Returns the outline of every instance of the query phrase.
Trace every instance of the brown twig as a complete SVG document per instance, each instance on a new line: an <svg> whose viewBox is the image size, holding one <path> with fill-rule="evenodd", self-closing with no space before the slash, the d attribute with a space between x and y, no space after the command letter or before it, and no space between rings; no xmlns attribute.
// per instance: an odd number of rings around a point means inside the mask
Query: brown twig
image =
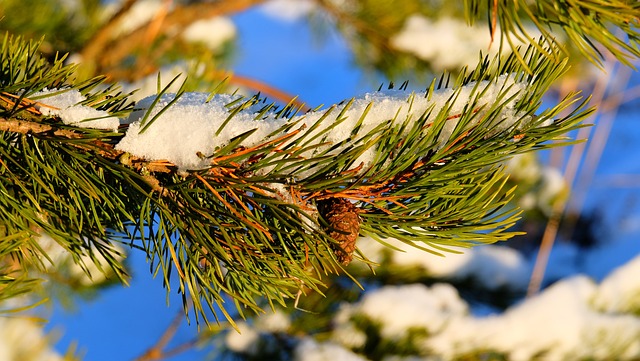
<svg viewBox="0 0 640 361"><path fill-rule="evenodd" d="M240 86L246 87L264 94L281 102L286 104L291 103L300 108L303 112L307 112L312 109L303 102L299 100L294 96L266 83L253 78L248 77L235 74L228 76L230 82Z"/></svg>
<svg viewBox="0 0 640 361"><path fill-rule="evenodd" d="M224 204L227 209L242 221L254 228L258 229L264 233L267 237L271 239L271 235L267 228L263 226L248 219L241 214L222 197L209 183L209 182L197 173L194 173L194 176L203 183L203 184L220 202ZM224 191L231 191L228 188Z"/></svg>
<svg viewBox="0 0 640 361"><path fill-rule="evenodd" d="M245 0L227 1L205 4L195 4L179 6L169 12L170 1L166 1L161 11L148 22L121 39L112 40L112 35L122 17L127 13L137 0L127 0L119 10L95 35L81 52L83 59L97 59L97 54L101 54L100 60L95 60L98 72L107 72L112 78L133 80L153 73L158 70L158 65L152 61L153 57L164 52L174 42L168 39L159 51L153 53L157 55L148 55L148 45L143 49L143 53L139 55L133 70L121 71L112 68L141 44L150 44L164 32L170 28L174 38L189 24L197 20L242 11L249 7L260 3L265 0ZM281 90L255 79L239 75L228 75L230 82L261 92L284 103L290 102L307 112L311 109L295 97ZM131 41L132 37L141 41ZM108 52L102 51L108 47ZM132 73L137 74L132 77Z"/></svg>
<svg viewBox="0 0 640 361"><path fill-rule="evenodd" d="M169 358L193 348L198 342L197 338L190 340L170 349L166 350L165 349L169 343L174 337L181 323L185 316L181 310L174 318L170 324L160 337L156 343L147 350L140 356L134 359L134 361L155 361Z"/></svg>
<svg viewBox="0 0 640 361"><path fill-rule="evenodd" d="M257 4L264 2L265 0L228 0L209 3L198 3L181 6L177 6L163 17L162 22L163 26L159 30L158 35L171 31L172 33L183 28L197 20L211 18L217 16L227 15L239 12ZM153 25L150 21L124 36L121 36L109 43L101 44L101 48L94 54L101 54L100 61L96 70L101 73L109 73L109 69L119 64L136 49L149 46L145 41L149 35L149 29ZM107 49L108 46L108 51L102 51Z"/></svg>
<svg viewBox="0 0 640 361"><path fill-rule="evenodd" d="M38 105L42 106L46 106L53 109L57 109L57 108L50 106L45 105L35 101L9 93L5 92L0 92L0 100L4 101L6 106L10 108L18 108L15 110L25 110L33 114L38 115L43 115L36 107ZM21 107L17 107L19 100Z"/></svg>
<svg viewBox="0 0 640 361"><path fill-rule="evenodd" d="M42 123L38 123L16 119L0 118L0 131L5 131L26 134L46 134L69 139L78 139L82 138L82 134L79 133L72 130L61 129L53 125Z"/></svg>
<svg viewBox="0 0 640 361"><path fill-rule="evenodd" d="M100 28L86 44L84 48L79 52L83 59L96 59L98 54L103 53L112 37L120 22L120 21L129 11L138 0L125 0L117 12Z"/></svg>
<svg viewBox="0 0 640 361"><path fill-rule="evenodd" d="M169 10L173 3L173 0L163 0L163 3L159 10L156 12L146 27L146 32L144 40L144 44L150 44L157 38L160 33L163 26L164 21L166 17L169 12Z"/></svg>
<svg viewBox="0 0 640 361"><path fill-rule="evenodd" d="M43 115L33 107L38 103L27 98L20 99L20 105L7 98L19 99L18 97L3 92L0 96L0 108L15 108L28 111L21 112L15 117L0 117L0 131L32 135L37 137L53 139L58 141L82 139L86 136L81 128L62 127L61 123L44 123L39 121ZM110 160L121 160L125 152L115 149L113 144L100 139L92 139L82 143L76 142L68 142L69 145L95 154ZM144 170L151 172L165 173L177 171L177 167L165 161L150 161L130 155L127 160L127 164L122 163L139 172ZM144 178L154 191L159 191L163 195L165 190L157 179L148 173ZM18 116L26 118L21 120Z"/></svg>

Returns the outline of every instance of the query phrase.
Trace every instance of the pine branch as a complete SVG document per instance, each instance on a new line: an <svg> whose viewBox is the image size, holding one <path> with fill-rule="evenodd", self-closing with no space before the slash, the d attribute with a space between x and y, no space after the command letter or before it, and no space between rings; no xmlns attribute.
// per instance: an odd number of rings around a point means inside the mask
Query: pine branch
<svg viewBox="0 0 640 361"><path fill-rule="evenodd" d="M345 199L356 203L363 233L379 238L394 237L435 253L451 246L468 246L507 239L513 235L506 230L516 219L517 211L506 209L512 191L501 189L506 178L499 167L493 167L511 155L550 146L548 142L575 128L591 111L576 110L568 116L548 122L579 99L571 95L564 102L533 117L548 86L564 72L564 63L558 64L531 49L524 55L528 66L540 71L535 77L529 76L515 56L503 63L485 64L473 73L458 79L446 105L438 112L432 108L376 125L367 125L367 109L359 118L348 112L354 101L324 111L291 117L267 137L272 140L256 144L248 141L255 131L241 133L203 159L203 170L180 180L182 189L172 188L178 198L162 205L166 208L146 247L159 257L164 254L164 259L155 258L159 268L165 269L178 260L178 272L188 279L191 272L207 271L207 279L213 278L219 281L203 295L204 302L220 304L219 291L243 290L235 296L245 301L244 307L255 308L259 304L249 300L265 294L271 302L284 302L283 287L320 286L302 268L290 268L297 264L325 272L337 269L326 260L341 261L346 256L336 253L336 236L331 237L330 221L315 211L322 200ZM514 99L506 82L496 104L481 104L481 95L490 88L501 84L496 74L511 74L522 83L516 108L521 115L513 125L502 125L505 104ZM235 118L249 114L262 122L277 121L286 111L274 113L260 111L258 99L230 105L229 118L221 122L218 134ZM472 86L469 103L459 113L451 114L452 108L461 90ZM354 120L352 131L343 139L331 139L333 130L348 120ZM377 156L373 164L364 165L357 161L362 154L375 149ZM174 253L161 253L171 244L170 239L178 239ZM153 118L156 123L144 125L149 131L161 126L159 118ZM405 94L407 107L417 100L417 95ZM207 239L194 250L190 239ZM430 98L436 91L434 83L423 97ZM157 111L150 106L145 117L150 120ZM192 205L193 213L188 214L184 204ZM242 277L248 271L255 280ZM479 83L480 79L493 79L488 83ZM456 127L447 129L453 119Z"/></svg>
<svg viewBox="0 0 640 361"><path fill-rule="evenodd" d="M502 30L501 34L511 45L514 38L527 40L531 38L523 24L530 22L540 31L546 44L559 45L559 41L551 32L560 29L567 37L566 41L569 46L574 46L591 62L602 65L602 47L611 53L614 57L627 66L633 67L632 62L640 56L639 44L640 36L638 30L640 14L640 5L634 1L617 0L613 1L587 0L560 1L556 0L538 0L533 4L528 1L517 1L467 0L465 2L469 21L488 14L491 25L498 23Z"/></svg>
<svg viewBox="0 0 640 361"><path fill-rule="evenodd" d="M426 2L412 2L392 3L376 1L350 1L339 7L330 1L316 0L317 6L332 18L350 44L359 62L366 67L372 66L393 78L407 70L414 74L419 70L434 71L444 67L451 67L450 61L436 61L436 54L443 51L441 42L424 37L424 44L412 44L408 47L394 45L397 36L407 30L407 37L416 42L416 28L407 25L417 18L426 20L423 27L426 34L428 28L443 26L439 21L446 17L465 18L469 26L481 21L480 28L484 27L491 38L490 44L475 44L480 52L509 50L517 53L517 47L521 44L533 44L542 53L547 46L563 48L563 56L579 54L592 63L602 65L604 51L609 52L627 66L634 67L633 61L640 56L638 24L640 8L636 1L576 0L569 1L551 0L526 1L467 0L462 3L446 2L438 5L436 12L433 4ZM539 46L531 40L539 36L542 40ZM466 40L479 38L468 34ZM433 35L437 37L436 30L432 29ZM425 49L416 53L415 48ZM452 28L451 32L461 31Z"/></svg>
<svg viewBox="0 0 640 361"><path fill-rule="evenodd" d="M390 89L303 114L292 104L280 109L257 96L247 99L232 95L166 94L166 89L134 106L114 90L93 92L100 79L70 86L63 91L81 90L86 104L123 116L129 113L130 121L116 131L64 124L63 113L47 116L41 112L51 94L30 99L42 89L66 83L70 70L57 63L50 67L42 63L25 72L35 55L34 47L5 39L3 58L10 69L0 80L1 108L0 187L10 207L3 208L6 235L22 234L32 254L39 255L37 244L31 240L36 230L44 230L80 261L81 255L100 252L122 278L125 273L113 256L112 242L123 242L146 251L153 274L160 274L168 291L175 286L187 304L192 301L196 321L210 322L209 311L217 319L219 313L233 322L225 302L230 296L241 316L245 310L259 313L265 303L285 305L306 289L322 293L324 274L344 272L344 264L350 262L358 234L369 235L382 241L390 236L436 254L450 247L502 241L515 234L507 230L517 219L518 211L507 207L513 190L504 189L506 177L500 163L518 153L571 143L562 136L577 127L590 112L574 93L552 108L540 110L542 96L566 69L566 62L556 62L531 47L520 56L535 75L531 76L516 55L506 60L485 60L474 72L461 74L452 84L434 81L423 94ZM201 108L209 109L205 116L191 115L189 121L204 122L210 131L196 130L215 143L193 152L169 127L185 112ZM152 156L158 147L178 142L185 155ZM568 116L557 117L566 108L574 109ZM546 48L545 54L559 51L554 48ZM28 74L17 79L13 74Z"/></svg>

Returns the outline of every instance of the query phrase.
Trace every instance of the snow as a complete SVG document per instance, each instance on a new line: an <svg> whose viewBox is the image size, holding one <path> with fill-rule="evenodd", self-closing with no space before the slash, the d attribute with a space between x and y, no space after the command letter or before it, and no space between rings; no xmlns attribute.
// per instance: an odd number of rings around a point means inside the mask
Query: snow
<svg viewBox="0 0 640 361"><path fill-rule="evenodd" d="M276 19L289 22L296 21L306 16L317 7L312 0L271 0L260 6L260 8L266 15Z"/></svg>
<svg viewBox="0 0 640 361"><path fill-rule="evenodd" d="M409 329L424 329L431 333L437 333L452 319L465 314L468 310L466 304L460 300L454 287L448 284L437 284L429 288L421 284L413 284L400 286L388 286L366 293L353 312L367 317L374 322L381 325L381 336L393 340L406 334Z"/></svg>
<svg viewBox="0 0 640 361"><path fill-rule="evenodd" d="M53 350L46 335L43 334L41 325L34 320L26 317L9 317L0 317L0 360L27 360L50 361L61 361L65 359Z"/></svg>
<svg viewBox="0 0 640 361"><path fill-rule="evenodd" d="M638 307L637 299L640 282L632 282L633 286L627 287L624 280L634 279L640 269L640 256L630 264L621 268L604 281L599 286L585 275L577 275L561 280L537 295L509 308L505 312L482 317L474 316L468 312L468 306L459 296L455 288L447 284L436 284L430 287L419 284L388 286L366 293L362 300L339 313L334 320L339 329L352 327L350 317L366 317L380 326L380 335L384 340L395 341L406 339L411 330L423 329L430 336L412 340L427 354L434 355L436 359L457 359L474 352L491 350L507 355L509 360L530 360L543 353L548 360L570 360L594 357L598 359L632 359L640 356L640 319L632 314L620 314L625 308L616 297L623 295L623 299L631 300L636 297L634 308ZM619 306L607 309L592 306L598 303ZM350 342L344 342L346 348L354 345Z"/></svg>
<svg viewBox="0 0 640 361"><path fill-rule="evenodd" d="M530 360L537 354L543 354L551 360L578 359L597 354L599 348L608 348L608 335L617 334L616 330L622 326L626 328L625 335L619 335L621 341L630 341L627 350L633 352L637 345L640 328L640 320L628 315L608 315L599 313L589 307L589 301L594 295L597 289L594 283L585 276L575 276L556 283L539 295L509 309L502 314L484 318L470 319L468 324L446 330L429 341L428 346L440 353L447 355L465 352L464 348L471 349L492 349L509 355L509 359L518 360ZM462 327L467 332L459 332Z"/></svg>
<svg viewBox="0 0 640 361"><path fill-rule="evenodd" d="M83 128L91 128L117 131L120 121L117 117L110 116L108 112L95 109L89 106L80 104L87 99L77 90L73 89L45 89L31 95L29 99L37 101L35 108L45 115L58 117L67 125L71 125Z"/></svg>
<svg viewBox="0 0 640 361"><path fill-rule="evenodd" d="M358 303L342 306L334 320L335 327L327 341L319 342L305 337L297 344L294 354L296 360L336 359L341 360L363 360L349 348L359 348L367 342L367 334L359 330L352 317L365 317L380 326L380 336L391 341L405 340L411 330L424 330L423 336L412 339L425 354L434 354L444 359L451 359L480 350L490 350L507 355L510 360L527 360L541 354L553 360L578 359L587 357L629 359L640 357L640 318L634 315L640 308L640 282L636 281L640 266L640 243L629 240L609 243L589 251L579 250L574 245L558 243L552 251L544 282L557 281L538 295L524 300L501 313L480 314L462 299L453 286L443 283L427 286L420 284L387 286L367 292ZM324 131L329 143L340 142L350 136L356 122L369 105L369 112L360 132L367 132L388 119L416 119L431 108L439 108L458 91L451 112L459 112L468 103L472 85L455 90L445 89L437 91L428 99L406 91L390 90L366 94L353 100L350 105L338 104L326 109L295 116L291 119L278 118L272 110L255 119L263 104L253 105L237 113L216 136L216 132L227 119L239 95L218 94L212 97L204 93L186 93L167 109L143 132L142 118L148 111L150 120L175 99L176 94L164 94L152 109L156 95L140 100L128 119L115 121L129 124L129 129L116 148L150 160L167 159L185 170L210 166L206 157L234 137L255 128L256 132L245 140L244 146L260 144L289 121L299 121L309 127L328 112L327 120L313 132ZM471 249L455 249L444 257L435 256L393 239L384 240L399 250L390 250L371 239L361 238L359 249L372 260L413 268L430 276L447 280L470 280L489 290L506 289L520 291L526 289L533 262L514 249L496 245L479 246ZM290 326L290 319L277 312L257 321L253 327L243 321L238 324L241 333L229 332L224 342L230 351L258 355L262 333L285 332ZM58 94L53 90L41 93L39 110L60 117L65 123L90 125L68 115L86 106L77 105L86 99L77 91L69 90ZM548 202L567 188L557 171L526 166L526 159L519 158L525 165L522 177L535 178L540 185L539 196ZM512 94L523 90L526 84L514 83L512 77L504 76L495 83L482 84L489 89L479 101L489 103L505 88ZM519 118L509 104L502 115L508 120L501 127L512 124ZM366 164L372 162L376 149L371 149L359 159ZM453 121L442 137L443 142L455 126ZM341 113L341 122L335 122Z"/></svg>
<svg viewBox="0 0 640 361"><path fill-rule="evenodd" d="M489 290L496 290L502 288L514 290L526 290L532 268L531 262L515 249L496 245L477 246L469 249L461 248L452 248L456 253L448 253L442 257L433 255L396 239L388 238L383 241L397 249L390 249L369 237L361 237L358 241L358 249L370 260L377 263L382 263L384 259L388 259L391 264L414 269L414 273L420 272L432 278L454 281L471 280L478 285ZM383 253L389 254L386 257Z"/></svg>
<svg viewBox="0 0 640 361"><path fill-rule="evenodd" d="M226 42L232 39L236 36L236 29L234 23L229 19L225 17L214 17L214 18L198 20L190 24L181 35L185 40L193 42L199 42L205 44L210 50L216 50Z"/></svg>
<svg viewBox="0 0 640 361"><path fill-rule="evenodd" d="M520 253L510 248L498 246L492 246L490 247L480 247L474 250L473 256L470 261L453 274L453 277L457 279L466 279L470 278L482 280L483 286L489 290L494 290L502 288L520 290L525 288L528 283L531 269L530 264Z"/></svg>
<svg viewBox="0 0 640 361"><path fill-rule="evenodd" d="M636 257L626 264L618 268L605 278L599 286L597 296L593 299L593 303L596 308L604 312L611 313L640 313L640 278L636 276L640 275L640 257Z"/></svg>
<svg viewBox="0 0 640 361"><path fill-rule="evenodd" d="M324 361L328 360L337 361L366 361L366 359L337 344L329 342L320 343L310 338L305 338L296 348L294 354L294 361Z"/></svg>
<svg viewBox="0 0 640 361"><path fill-rule="evenodd" d="M225 343L226 347L230 350L239 353L251 355L256 355L258 351L259 333L248 325L245 321L236 323L238 329L237 332L233 331L226 334Z"/></svg>
<svg viewBox="0 0 640 361"><path fill-rule="evenodd" d="M418 349L416 359L459 359L474 353L491 351L504 355L511 361L530 360L542 355L548 360L603 359L632 360L640 358L640 278L640 243L634 240L616 240L602 246L586 250L569 243L556 243L550 256L545 283L556 281L535 296L523 299L504 310L478 311L478 305L468 304L451 284L439 283L429 286L421 284L387 285L367 291L357 303L342 303L332 319L333 329L329 339L347 349L361 349L367 342L367 335L360 326L364 317L379 328L379 334L384 342L400 343L409 341ZM370 259L393 271L399 269L418 277L421 273L440 280L471 279L475 284L488 290L502 289L521 292L526 290L535 257L527 258L515 249L498 245L483 245L468 249L454 249L459 252L440 257L430 254L393 239L384 240L399 250L393 250L368 237L361 237L358 242L359 249ZM297 345L306 352L314 352L312 347ZM394 355L386 355L384 359L395 360Z"/></svg>
<svg viewBox="0 0 640 361"><path fill-rule="evenodd" d="M152 125L143 132L143 116L155 99L155 95L142 99L135 107L139 110L132 113L127 121L130 125L125 136L115 148L149 160L168 160L182 169L195 169L209 166L208 160L198 155L211 155L215 149L228 143L230 139L252 129L258 130L241 144L249 147L265 141L267 136L284 125L289 120L277 117L276 110L269 110L259 119L255 119L257 113L264 105L254 105L240 111L227 123L220 133L216 133L228 117L231 110L227 105L239 97L226 94L216 94L207 103L208 95L204 93L184 93L175 103L158 116ZM474 86L478 85L487 89L478 100L478 104L493 104L500 95L514 96L502 110L501 116L496 117L502 123L491 125L497 130L512 125L523 117L515 112L514 106L519 98L518 94L527 87L526 83L515 82L512 76L505 75L497 78L495 82L483 82L479 84L470 84L457 89L441 89L435 91L427 97L403 90L387 90L368 94L328 108L292 117L291 122L303 122L308 132L322 135L327 144L324 149L349 138L361 116L368 110L359 134L366 134L382 123L386 123L393 119L400 121L416 120L430 110L442 108L447 102L451 102L450 114L459 114L469 104ZM369 147L354 161L354 167L362 163L365 168L373 162L377 154L375 147ZM177 94L164 94L150 113L149 119L156 115L175 98ZM444 127L439 139L442 145L447 141L456 124L456 118L452 118ZM324 116L327 118L316 128L311 126ZM337 155L345 149L337 148L332 152ZM316 149L305 154L309 156L323 149ZM474 119L481 119L483 111L479 111Z"/></svg>
<svg viewBox="0 0 640 361"><path fill-rule="evenodd" d="M226 105L239 98L236 96L224 94L217 95L207 102L208 94L204 93L185 93L182 97L157 118L149 128L142 132L144 125L141 121L146 111L152 104L156 96L147 97L135 105L139 110L131 113L127 122L131 123L124 138L117 144L116 149L124 151L149 160L168 160L183 169L195 169L205 167L209 164L208 160L201 158L199 154L208 155L212 154L216 147L223 145L230 139L258 126L258 131L249 137L249 141L258 142L282 125L284 121L256 121L254 113L257 109L242 111L227 124L218 136L214 135L229 115L229 111ZM149 119L156 115L175 98L176 94L164 94L151 111Z"/></svg>
<svg viewBox="0 0 640 361"><path fill-rule="evenodd" d="M595 284L585 276L577 276L558 283L550 287L543 293L525 302L510 309L502 315L495 317L494 329L489 329L494 347L504 352L511 352L514 359L521 360L530 360L534 355L547 350L553 350L557 353L564 354L579 345L581 332L584 328L585 316L591 315L586 304L595 291ZM535 340L531 340L533 331L535 331ZM561 359L557 357L550 356L551 359Z"/></svg>
<svg viewBox="0 0 640 361"><path fill-rule="evenodd" d="M277 310L273 312L269 312L263 315L256 320L256 328L263 331L270 332L285 332L291 325L291 321L287 313Z"/></svg>
<svg viewBox="0 0 640 361"><path fill-rule="evenodd" d="M491 36L488 26L483 24L470 27L464 20L443 16L434 21L421 15L414 15L408 18L403 28L399 33L392 36L390 42L391 46L399 50L414 54L418 57L431 63L435 70L456 69L466 66L473 68L477 65L480 52L491 57L497 54L499 48L497 41L489 47L491 43ZM529 34L540 35L538 30L526 30ZM514 38L513 41L516 46L525 44ZM510 47L504 47L503 53L510 51ZM501 33L498 28L496 34Z"/></svg>
<svg viewBox="0 0 640 361"><path fill-rule="evenodd" d="M507 355L512 360L528 360L540 354L551 360L598 358L634 359L640 357L640 319L636 316L640 307L640 283L637 276L640 271L640 244L636 240L609 244L584 252L571 245L559 243L553 248L545 281L558 281L533 298L525 299L503 312L479 316L450 284L387 286L367 292L357 304L342 305L334 320L335 327L328 341L322 343L306 337L295 346L295 360L364 360L349 349L363 347L368 337L351 320L356 315L366 317L380 326L380 336L395 341L407 337L409 330L422 329L430 336L416 340L423 352L437 355L443 359L454 359L478 350L493 350ZM354 99L348 109L342 104L288 119L276 118L275 112L268 112L260 119L255 119L261 104L241 111L215 136L217 131L229 115L229 104L240 96L219 94L207 101L209 95L204 93L186 93L142 133L142 116L150 110L150 119L175 98L176 94L164 94L154 109L149 109L156 95L142 99L136 104L138 110L123 121L80 103L87 99L75 90L46 90L38 94L38 108L43 114L57 116L66 124L115 130L121 122L130 124L129 129L116 148L150 160L169 160L183 169L207 167L210 163L199 155L209 155L232 138L253 128L258 130L244 142L245 147L258 144L288 121L299 121L310 126L328 112L326 122L315 132L326 131L327 141L334 144L348 138L361 114L371 105L361 132L365 133L390 119L416 119L430 109L438 109L458 91L450 113L460 112L470 99L472 84L461 89L444 89L435 92L430 99L407 91L390 90L367 94ZM437 257L395 240L385 240L401 250L389 252L375 241L361 239L358 244L361 251L377 263L388 258L391 263L415 268L431 276L448 280L470 279L489 290L504 289L525 290L532 268L532 260L507 247L489 245L466 249L457 249L460 253ZM261 332L286 332L291 321L281 312L257 320L254 326L239 321L240 333L229 332L224 341L229 350L250 355L257 355ZM567 188L559 172L530 166L521 177L539 179L543 192L533 201L547 204ZM445 67L454 66L447 56L452 52L457 60L462 52L475 62L478 50L461 49L445 50L443 45L457 43L444 36L429 44L431 53L420 54ZM507 97L524 90L527 84L514 83L511 77L505 75L489 86L479 103L491 103L503 89L509 88ZM517 96L502 114L508 119L502 126L513 124L519 118L511 106L517 101ZM193 41L204 33L206 24L202 24L182 34ZM438 29L442 24L424 23L424 19L407 22L407 30L412 26ZM375 149L371 149L358 160L370 165L375 155ZM454 119L443 133L441 141L446 139L455 125ZM409 38L413 44L425 44L416 33ZM395 38L395 46L402 46L404 37L408 32ZM346 119L336 125L337 116L342 113ZM57 252L50 252L56 265ZM7 352L0 346L0 359ZM82 120L98 117L104 119L87 121Z"/></svg>
<svg viewBox="0 0 640 361"><path fill-rule="evenodd" d="M526 290L536 255L526 257L518 250L498 244L482 245L467 249L461 248L454 248L455 253L447 253L443 256L436 256L393 238L388 238L383 241L396 249L391 249L368 237L361 237L358 241L358 248L370 261L389 267L408 267L416 274L422 273L428 277L452 281L470 279L480 287L490 290L503 288L515 291ZM640 243L632 238L614 241L589 249L582 249L574 244L559 241L555 243L549 256L549 264L545 273L545 283L549 283L578 274L584 274L598 282L613 276L620 265L632 265L637 255L640 255ZM627 282L633 288L635 283L629 275L633 272L624 272L619 283ZM365 263L357 262L353 265L362 267Z"/></svg>
<svg viewBox="0 0 640 361"><path fill-rule="evenodd" d="M347 349L365 344L366 336L348 320L352 313L366 309L368 315L395 329L402 323L419 327L422 321L412 320L408 311L420 316L421 309L409 304L415 298L416 303L436 308L427 310L438 323L439 334L424 343L423 347L431 352L439 352L443 359L449 359L468 350L493 348L509 353L512 360L527 359L539 352L550 352L543 357L548 360L589 358L604 359L637 359L640 354L638 317L622 313L638 312L639 302L640 243L636 239L610 243L584 253L571 245L559 243L553 247L546 280L560 280L536 297L524 300L501 314L477 317L463 311L465 304L451 288L430 287L382 288L367 301L373 305L392 307L392 311L399 314L399 320L386 320L389 316L363 304L343 305L335 320L338 325L332 333L332 343L321 343L305 338L296 347L296 360L363 360ZM392 251L391 262L420 268L438 278L453 279L476 276L475 280L488 288L505 287L522 289L531 266L531 260L508 248L490 245L459 251L463 253L437 257L400 243L403 252ZM432 62L436 68L456 67L476 64L479 51L487 51L489 36L486 28L470 28L460 21L449 19L434 22L424 18L412 18L406 23L404 31L394 36L393 45ZM7 354L18 344L26 344L31 352L39 348L33 330L15 323L15 318L0 319L3 343L0 347L0 360L16 359ZM53 97L44 99L39 109L44 113L61 117L65 124L75 124L82 119L107 115L76 104L84 100L77 92L60 106L50 103ZM135 3L138 8L123 24L123 31L131 30L152 18L161 6L161 1L140 0ZM242 334L230 333L226 343L235 351L253 353L258 336L245 323L239 323ZM310 1L292 0L277 0L266 4L284 4L269 13L291 19L308 14ZM190 144L192 134L180 135L180 125L173 124L157 131L167 137L159 137L157 147L172 147L176 143ZM202 147L194 147L183 159L179 151L167 150L167 155L176 156L176 163L186 167L207 166L193 153L214 149L205 140ZM289 323L278 315L258 327L275 332L285 329ZM550 194L557 194L559 179L556 175L540 175L548 181ZM375 240L366 245L360 240L359 247L367 255L381 246ZM456 317L447 318L451 310L437 307L444 301L457 305ZM208 122L203 121L191 128L195 134L210 128ZM396 306L394 291L414 298L399 300L406 308ZM173 119L190 126L191 119L176 112ZM363 107L354 104L349 112L356 120ZM395 106L406 106L407 94L402 94ZM638 227L638 217L629 220L629 227ZM228 141L228 135L216 139L217 145ZM370 258L379 261L383 259L381 251ZM152 159L166 159L165 155L154 155L148 155ZM190 39L201 33L197 28L196 35L182 34ZM143 135L131 133L131 137L140 140ZM159 119L147 132L162 124ZM78 123L86 127L98 121ZM402 360L424 359L408 356ZM150 82L155 91L155 75ZM104 129L114 129L115 121ZM491 54L498 50L494 43ZM633 157L615 157L626 159L633 161ZM333 113L338 113L341 108L337 106ZM41 358L57 360L61 357ZM225 119L227 113L219 112Z"/></svg>

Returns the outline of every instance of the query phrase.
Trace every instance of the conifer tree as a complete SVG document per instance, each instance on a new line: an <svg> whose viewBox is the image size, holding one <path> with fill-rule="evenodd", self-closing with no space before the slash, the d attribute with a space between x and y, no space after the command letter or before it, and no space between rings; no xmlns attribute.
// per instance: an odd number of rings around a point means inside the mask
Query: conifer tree
<svg viewBox="0 0 640 361"><path fill-rule="evenodd" d="M26 25L10 14L25 5L19 1L7 1L0 26L7 29L0 47L0 155L2 300L34 291L40 273L54 260L42 242L43 236L66 251L88 274L95 268L126 283L128 276L122 261L124 251L145 253L153 273L161 276L168 291L176 289L183 296L185 315L202 324L245 317L273 306L295 307L301 298L324 294L331 275L349 275L351 261L370 263L365 253L358 251L358 238L366 235L384 244L389 237L438 255L451 249L504 241L518 233L510 229L521 215L511 202L515 189L509 186L503 163L515 155L575 143L570 136L594 110L587 107L588 95L570 93L553 105L542 99L569 70L574 58L584 58L599 65L605 51L629 67L638 57L638 4L628 1L467 1L447 6L446 11L471 23L483 22L499 53L479 56L474 67L440 70L437 63L400 49L388 34L396 33L413 14L428 15L438 11L431 3L355 1L339 6L333 1L317 0L318 11L329 15L352 43L359 62L390 75L406 74L411 68L438 75L425 82L423 91L407 91L407 84L387 86L328 107L311 108L295 101L285 102L260 95L244 96L234 92L234 79L219 71L200 71L175 90L178 78L141 101L118 84L158 72L166 54L181 48L182 39L168 35L197 19L240 11L261 1L180 2L130 33L126 41L112 30L136 1L124 1L110 19L99 19L101 2L85 1L83 22L49 18ZM57 20L67 30L82 29L82 37L57 37L47 34ZM137 40L149 36L149 28L157 31L145 50ZM180 138L181 127L206 139ZM78 64L69 64L65 51L82 55ZM191 92L217 80L207 93ZM48 24L47 29L35 29L34 24Z"/></svg>

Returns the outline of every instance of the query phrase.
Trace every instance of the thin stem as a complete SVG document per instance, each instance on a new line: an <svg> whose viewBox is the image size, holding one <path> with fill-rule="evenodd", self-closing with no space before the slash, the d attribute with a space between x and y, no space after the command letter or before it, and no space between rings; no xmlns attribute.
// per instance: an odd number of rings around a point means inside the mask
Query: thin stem
<svg viewBox="0 0 640 361"><path fill-rule="evenodd" d="M125 0L118 11L94 34L92 38L87 41L86 46L79 52L84 59L93 59L105 49L113 34L119 24L121 19L126 15L138 0Z"/></svg>
<svg viewBox="0 0 640 361"><path fill-rule="evenodd" d="M540 291L541 286L545 273L551 251L555 242L559 227L560 221L565 210L566 202L562 201L557 201L553 203L551 215L546 225L539 248L530 280L527 290L527 297L531 297Z"/></svg>
<svg viewBox="0 0 640 361"><path fill-rule="evenodd" d="M192 340L166 351L164 350L177 332L178 329L184 318L184 314L180 310L176 315L156 343L144 352L141 356L137 357L134 361L153 361L160 360L174 356L191 348L197 343L196 339Z"/></svg>
<svg viewBox="0 0 640 361"><path fill-rule="evenodd" d="M282 102L286 104L291 103L300 108L304 113L312 109L303 102L299 100L294 96L268 84L253 78L234 74L229 77L229 81L237 85L244 86L252 89Z"/></svg>

